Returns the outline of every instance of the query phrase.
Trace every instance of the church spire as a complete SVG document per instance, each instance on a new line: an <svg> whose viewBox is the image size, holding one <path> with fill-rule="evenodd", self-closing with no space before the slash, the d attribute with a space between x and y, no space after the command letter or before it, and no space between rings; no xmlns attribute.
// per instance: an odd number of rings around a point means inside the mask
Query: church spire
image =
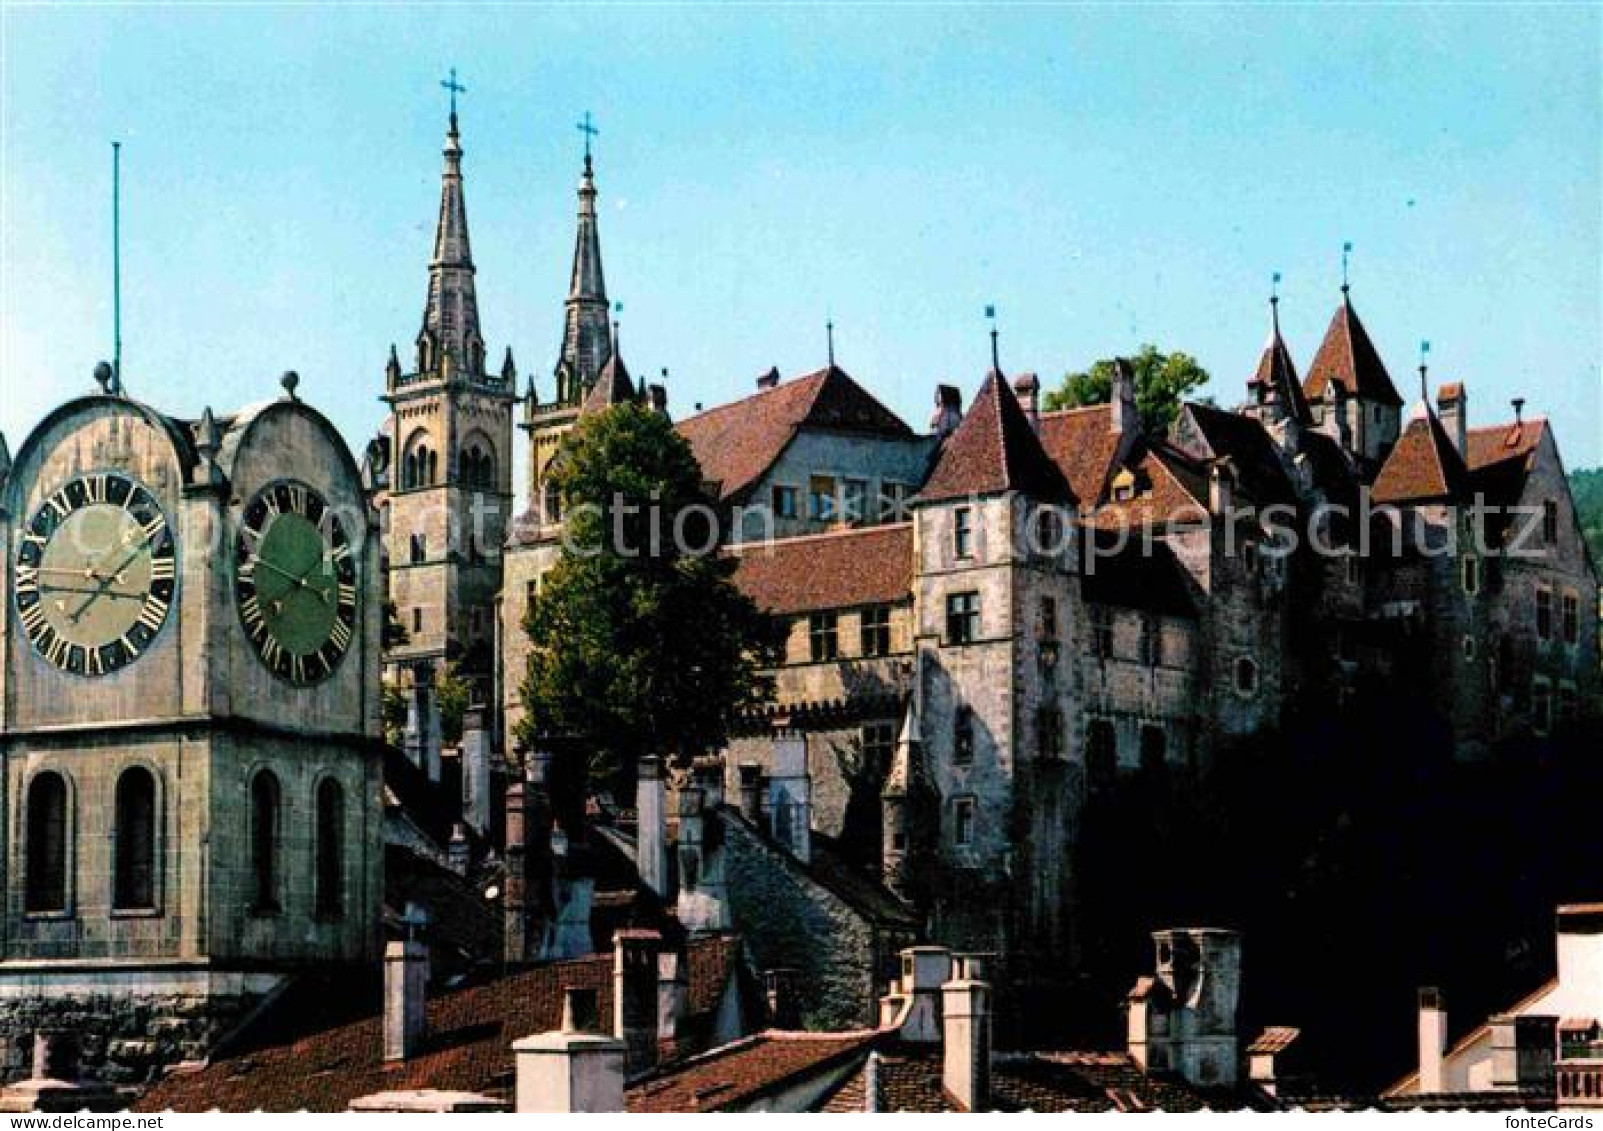
<svg viewBox="0 0 1603 1131"><path fill-rule="evenodd" d="M444 151L441 202L422 329L417 341L417 370L422 374L449 371L471 377L484 376L484 347L480 330L461 170L462 153L455 102L456 93L466 89L457 84L454 70L450 78L441 84L451 91L452 103Z"/></svg>
<svg viewBox="0 0 1603 1131"><path fill-rule="evenodd" d="M557 366L559 398L574 403L581 401L586 391L594 385L612 353L608 319L609 306L605 288L595 202L598 194L595 186L590 141L597 132L588 114L578 128L585 136L584 166L578 190L578 225L566 307L564 338Z"/></svg>

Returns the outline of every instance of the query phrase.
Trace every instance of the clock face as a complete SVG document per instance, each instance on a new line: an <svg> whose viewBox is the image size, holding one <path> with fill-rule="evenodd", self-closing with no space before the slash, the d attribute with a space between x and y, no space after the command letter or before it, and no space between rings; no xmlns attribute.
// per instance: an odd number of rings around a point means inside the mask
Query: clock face
<svg viewBox="0 0 1603 1131"><path fill-rule="evenodd" d="M166 516L149 490L124 474L105 472L74 478L39 506L22 532L16 556L15 600L20 623L36 651L59 669L83 676L104 676L139 659L159 633L172 605L176 583L176 547Z"/></svg>
<svg viewBox="0 0 1603 1131"><path fill-rule="evenodd" d="M334 509L313 489L299 482L278 481L262 489L245 508L237 544L236 598L242 623L257 655L276 676L299 687L317 683L333 673L351 644L356 631L358 593L356 567L349 539Z"/></svg>

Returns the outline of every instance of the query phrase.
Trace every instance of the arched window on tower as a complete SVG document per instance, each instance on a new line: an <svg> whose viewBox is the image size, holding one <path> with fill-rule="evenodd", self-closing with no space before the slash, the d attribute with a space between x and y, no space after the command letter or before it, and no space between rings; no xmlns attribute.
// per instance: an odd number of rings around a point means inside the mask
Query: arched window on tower
<svg viewBox="0 0 1603 1131"><path fill-rule="evenodd" d="M25 887L25 909L30 912L60 912L67 910L67 885L69 845L68 793L65 779L54 771L36 775L29 785L26 798Z"/></svg>
<svg viewBox="0 0 1603 1131"><path fill-rule="evenodd" d="M408 453L404 458L401 485L403 489L412 489L418 485L418 461L416 453Z"/></svg>
<svg viewBox="0 0 1603 1131"><path fill-rule="evenodd" d="M343 858L343 792L338 782L327 777L319 785L316 798L315 893L316 913L321 917L330 918L339 916L343 910L342 874Z"/></svg>
<svg viewBox="0 0 1603 1131"><path fill-rule="evenodd" d="M250 846L252 909L257 914L273 913L279 911L278 888L278 829L280 817L280 788L276 775L265 769L258 772L251 781Z"/></svg>
<svg viewBox="0 0 1603 1131"><path fill-rule="evenodd" d="M115 799L113 908L119 910L152 909L156 904L157 833L156 784L151 771L136 765L124 771L117 780Z"/></svg>

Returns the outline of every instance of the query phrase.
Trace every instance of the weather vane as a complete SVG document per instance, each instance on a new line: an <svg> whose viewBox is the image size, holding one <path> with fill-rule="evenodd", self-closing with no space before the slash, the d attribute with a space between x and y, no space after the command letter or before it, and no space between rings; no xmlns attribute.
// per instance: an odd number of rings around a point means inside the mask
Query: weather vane
<svg viewBox="0 0 1603 1131"><path fill-rule="evenodd" d="M457 116L457 94L465 93L467 88L458 82L456 68L452 67L449 72L449 78L441 81L440 86L450 92L450 113L453 119Z"/></svg>
<svg viewBox="0 0 1603 1131"><path fill-rule="evenodd" d="M1342 289L1344 293L1348 290L1349 284L1349 258L1354 246L1351 241L1344 241L1342 248Z"/></svg>
<svg viewBox="0 0 1603 1131"><path fill-rule="evenodd" d="M991 323L990 329L992 364L993 371L1000 373L998 337L998 331L996 323L996 309L994 305L985 305L985 316Z"/></svg>

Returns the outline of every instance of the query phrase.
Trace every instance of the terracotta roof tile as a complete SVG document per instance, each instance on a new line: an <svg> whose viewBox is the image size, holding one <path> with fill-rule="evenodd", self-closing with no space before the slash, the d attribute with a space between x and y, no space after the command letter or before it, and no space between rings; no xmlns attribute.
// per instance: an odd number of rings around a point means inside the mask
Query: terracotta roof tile
<svg viewBox="0 0 1603 1131"><path fill-rule="evenodd" d="M1300 1030L1294 1027L1274 1026L1267 1028L1249 1044L1246 1051L1250 1054L1278 1054L1290 1048L1300 1037Z"/></svg>
<svg viewBox="0 0 1603 1131"><path fill-rule="evenodd" d="M1009 384L994 372L988 376L968 413L944 445L934 470L916 499L925 502L1019 491L1045 501L1074 502L1076 497L1065 476L1047 455Z"/></svg>
<svg viewBox="0 0 1603 1131"><path fill-rule="evenodd" d="M781 614L903 601L911 596L913 564L912 524L905 522L753 544L731 550L737 560L734 582L765 611Z"/></svg>
<svg viewBox="0 0 1603 1131"><path fill-rule="evenodd" d="M1299 422L1309 425L1312 421L1312 412L1299 380L1293 360L1280 332L1277 317L1270 338L1263 351L1249 386L1270 388L1290 402L1292 413Z"/></svg>
<svg viewBox="0 0 1603 1131"><path fill-rule="evenodd" d="M1207 472L1195 459L1161 442L1144 442L1115 477L1109 495L1090 517L1090 524L1101 529L1131 529L1151 525L1160 526L1172 523L1197 523L1206 514L1209 495ZM1134 494L1126 498L1115 494L1120 477L1126 470L1131 477Z"/></svg>
<svg viewBox="0 0 1603 1131"><path fill-rule="evenodd" d="M912 429L842 370L832 366L681 421L677 429L691 444L706 481L716 484L720 499L730 500L751 486L779 457L798 430L803 428L873 434L895 438L913 439Z"/></svg>
<svg viewBox="0 0 1603 1131"><path fill-rule="evenodd" d="M1042 445L1067 479L1076 497L1088 506L1100 501L1120 445L1121 435L1109 427L1109 406L1103 404L1042 414L1039 438Z"/></svg>
<svg viewBox="0 0 1603 1131"><path fill-rule="evenodd" d="M624 1101L629 1112L656 1113L714 1111L733 1109L802 1075L811 1074L862 1054L879 1034L872 1030L846 1033L809 1033L768 1031L702 1055L672 1069L638 1082L627 1091Z"/></svg>
<svg viewBox="0 0 1603 1131"><path fill-rule="evenodd" d="M1321 399L1332 380L1342 386L1349 395L1361 396L1394 406L1401 406L1403 402L1367 332L1345 293L1310 367L1303 389L1309 401Z"/></svg>
<svg viewBox="0 0 1603 1131"><path fill-rule="evenodd" d="M1399 503L1464 498L1469 488L1469 474L1464 462L1434 412L1427 407L1423 415L1411 420L1384 464L1373 486L1373 498L1380 503Z"/></svg>
<svg viewBox="0 0 1603 1131"><path fill-rule="evenodd" d="M475 1092L498 1098L510 1097L514 1070L510 1045L515 1039L560 1027L564 987L596 989L601 1017L611 1017L612 954L600 954L573 961L543 965L433 997L427 1005L429 1032L422 1053L401 1063L382 1059L382 1017L367 996L353 994L350 979L308 979L290 990L232 1054L196 1072L175 1073L161 1080L133 1106L138 1111L343 1111L354 1098L382 1091L433 1089ZM738 962L739 943L730 936L689 943L689 1000L705 1012L714 1006Z"/></svg>
<svg viewBox="0 0 1603 1131"><path fill-rule="evenodd" d="M1468 465L1474 471L1487 465L1526 456L1537 448L1549 424L1545 418L1538 417L1528 420L1469 429L1467 433Z"/></svg>

